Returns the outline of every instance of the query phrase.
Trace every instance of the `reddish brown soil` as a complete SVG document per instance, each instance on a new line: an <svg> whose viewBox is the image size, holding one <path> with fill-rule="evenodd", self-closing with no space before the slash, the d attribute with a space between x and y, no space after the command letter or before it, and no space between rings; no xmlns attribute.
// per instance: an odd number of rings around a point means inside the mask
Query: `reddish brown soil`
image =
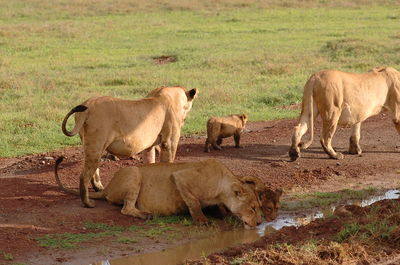
<svg viewBox="0 0 400 265"><path fill-rule="evenodd" d="M237 175L252 175L261 177L268 186L284 188L286 192L300 189L330 191L346 187L358 187L364 185L378 185L386 187L392 187L399 184L397 176L400 156L397 134L388 115L382 114L363 123L361 145L364 153L360 156L346 155L344 160L339 161L329 159L322 149L317 139L308 151L302 152L302 156L297 162L290 162L287 154L290 142L292 129L297 121L287 120L249 123L248 132L243 133L241 143L243 148L239 149L233 148L233 139L225 139L222 151L203 152L204 137L192 137L182 138L177 155L177 161L189 161L210 158L218 158ZM67 157L60 170L60 174L65 185L74 188L78 188L78 178L82 165L82 156L79 146L48 153L16 158L0 158L0 252L13 254L14 260L21 260L47 256L55 262L71 261L72 257L65 258L64 254L38 246L34 238L46 234L70 232L76 233L85 232L83 222L88 220L110 224L121 225L143 224L143 222L120 214L120 208L100 201L94 209L83 208L78 197L65 194L56 186L53 174L53 158L63 155ZM106 160L101 163L100 170L103 184L107 183L115 171L121 167L139 164L139 160L128 160L112 161ZM345 128L337 131L334 141L336 149L343 152L347 150L350 130ZM107 257L114 257L128 254L133 255L132 250L109 247ZM85 245L86 248L104 246L104 241ZM320 124L316 123L316 138L319 137ZM0 262L11 264L0 255Z"/></svg>

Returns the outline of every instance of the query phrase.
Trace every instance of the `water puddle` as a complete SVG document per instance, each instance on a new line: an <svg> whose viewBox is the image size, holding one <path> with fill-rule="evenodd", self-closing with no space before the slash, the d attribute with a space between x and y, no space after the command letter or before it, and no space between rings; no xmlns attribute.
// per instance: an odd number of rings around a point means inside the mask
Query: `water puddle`
<svg viewBox="0 0 400 265"><path fill-rule="evenodd" d="M278 215L277 219L271 222L265 222L259 225L257 230L261 237L269 230L267 229L273 228L274 230L278 230L284 227L289 226L299 226L306 225L311 222L319 218L323 218L325 214L329 213L333 213L337 205L332 205L330 209L323 211L318 209L310 210L303 214L283 213ZM366 199L362 200L350 200L340 204L357 205L363 207L367 206L379 201L386 199L396 199L400 198L400 190L393 189L387 191L382 195L376 196L372 196Z"/></svg>
<svg viewBox="0 0 400 265"><path fill-rule="evenodd" d="M108 264L113 265L146 265L157 264L174 265L179 264L188 259L197 259L202 256L206 256L214 252L224 249L228 246L232 246L244 243L250 243L255 241L260 238L256 230L236 230L232 231L228 231L220 232L214 236L190 242L179 246L175 248L168 249L161 252L151 253L111 260L112 261L104 261L92 264L95 265L104 265Z"/></svg>
<svg viewBox="0 0 400 265"><path fill-rule="evenodd" d="M301 226L309 223L316 219L324 217L324 212L320 210L313 210L304 214L288 213L283 213L279 214L278 218L272 222L265 222L260 225L255 230L242 230L226 231L220 232L214 236L192 241L174 248L169 249L159 252L149 253L116 259L109 261L107 260L94 263L92 265L141 265L156 264L175 265L181 263L187 259L196 259L227 248L244 243L250 243L255 241L272 230L278 230L287 226ZM355 204L363 207L385 199L398 199L400 196L400 190L388 190L384 195L370 197L364 200L354 200L346 202L348 204ZM327 210L333 213L336 205Z"/></svg>

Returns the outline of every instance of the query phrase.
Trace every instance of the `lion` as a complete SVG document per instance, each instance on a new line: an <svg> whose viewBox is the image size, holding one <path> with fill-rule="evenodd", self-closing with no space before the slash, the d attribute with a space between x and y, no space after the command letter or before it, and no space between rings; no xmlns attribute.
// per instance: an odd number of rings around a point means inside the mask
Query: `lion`
<svg viewBox="0 0 400 265"><path fill-rule="evenodd" d="M118 157L129 157L160 144L161 148L160 162L173 162L175 157L182 126L186 117L192 106L193 101L198 93L197 88L187 91L181 87L161 87L150 93L152 96L138 100L126 100L108 96L94 97L75 107L66 115L62 123L62 130L65 135L72 136L79 134L83 144L84 156L84 167L80 179L80 191L81 199L85 207L95 207L95 203L88 198L88 186L90 181L96 190L104 189L100 180L98 167L101 156L105 151ZM66 124L70 116L75 113L75 126L70 132L66 128ZM146 157L153 157L151 151Z"/></svg>
<svg viewBox="0 0 400 265"><path fill-rule="evenodd" d="M223 205L243 221L246 227L254 227L262 222L261 203L252 185L247 185L229 171L223 164L216 160L211 159L198 162L165 163L149 164L123 168L117 171L104 190L89 193L89 197L93 199L106 199L109 203L123 204L122 214L144 219L151 217L152 215L165 216L189 212L195 223L203 224L209 221L202 211L202 208L213 205ZM69 193L78 194L78 192L64 187L61 182L58 175L58 167L64 157L59 157L55 165L55 178L60 188L64 191Z"/></svg>
<svg viewBox="0 0 400 265"><path fill-rule="evenodd" d="M255 191L260 201L263 214L267 222L270 222L276 219L280 205L280 198L283 193L282 189L278 189L274 190L265 186L259 178L252 176L245 176L243 177L239 177L241 181L248 185L252 185L252 187Z"/></svg>
<svg viewBox="0 0 400 265"><path fill-rule="evenodd" d="M389 109L393 114L393 122L399 134L400 132L400 73L392 67L377 67L366 73L359 74L343 72L336 70L327 70L315 73L310 77L305 85L302 104L302 109L299 124L295 126L292 138L292 144L289 151L289 155L292 161L296 160L300 155L300 149L305 149L309 147L313 140L313 121L321 114L323 126L320 141L325 152L333 159L344 159L343 154L334 150L331 142L336 129L338 125L347 126L351 126L352 131L350 137L349 154L361 154L362 150L359 143L361 123L368 118L381 112L382 109ZM302 137L310 128L310 138L308 142L300 142Z"/></svg>
<svg viewBox="0 0 400 265"><path fill-rule="evenodd" d="M222 139L229 137L234 136L235 146L236 148L240 148L240 134L244 129L248 119L248 116L245 114L235 114L231 115L222 117L211 117L207 122L207 137L204 150L206 152L210 152L210 148L211 144L215 150L221 150Z"/></svg>

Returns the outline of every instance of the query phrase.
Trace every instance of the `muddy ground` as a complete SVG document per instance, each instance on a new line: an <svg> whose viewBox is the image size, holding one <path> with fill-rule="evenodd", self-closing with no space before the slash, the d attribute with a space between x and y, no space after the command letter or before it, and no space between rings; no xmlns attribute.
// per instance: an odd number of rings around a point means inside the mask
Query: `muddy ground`
<svg viewBox="0 0 400 265"><path fill-rule="evenodd" d="M83 208L78 197L61 192L54 181L53 170L54 158L62 155L67 157L59 173L65 185L74 188L78 188L78 178L82 165L82 155L79 147L72 147L48 153L14 158L0 158L0 264L21 263L26 264L87 264L95 260L107 259L164 249L184 242L195 236L192 232L193 228L185 226L176 226L182 232L173 240L166 238L146 238L135 244L121 244L110 239L95 239L89 242L84 242L71 249L65 249L41 247L35 239L47 234L70 233L87 233L88 229L84 222L102 223L127 227L132 225L147 226L144 221L121 215L119 207L98 200L96 208L90 209ZM361 131L362 135L361 144L364 153L359 156L345 155L345 159L339 161L329 159L322 149L318 140L321 124L316 122L316 139L311 147L303 153L301 158L295 162L289 162L288 149L295 120L282 120L250 123L241 139L242 149L233 148L233 139L224 140L222 151L203 152L204 136L182 137L177 155L177 161L190 161L211 158L218 158L237 175L254 175L262 178L267 186L283 188L286 194L302 191L333 191L345 188L356 189L371 186L389 188L399 187L400 159L400 140L388 115L383 113L363 123ZM140 164L138 159L114 161L106 160L101 163L100 171L103 183L106 184L117 169L124 166ZM350 128L339 128L333 142L336 149L343 152L347 151L350 132ZM296 236L297 232L292 230L292 236Z"/></svg>

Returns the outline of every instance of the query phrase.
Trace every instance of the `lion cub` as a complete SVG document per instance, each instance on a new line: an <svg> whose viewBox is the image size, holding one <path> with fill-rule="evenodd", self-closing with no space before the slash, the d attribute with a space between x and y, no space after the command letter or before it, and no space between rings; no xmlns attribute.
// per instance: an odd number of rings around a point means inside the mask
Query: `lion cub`
<svg viewBox="0 0 400 265"><path fill-rule="evenodd" d="M235 114L231 115L222 117L211 117L207 122L207 139L205 143L205 147L204 151L209 153L210 149L211 144L215 150L221 150L220 146L223 138L234 136L235 143L235 147L238 148L240 147L240 134L244 129L248 119L248 114Z"/></svg>

